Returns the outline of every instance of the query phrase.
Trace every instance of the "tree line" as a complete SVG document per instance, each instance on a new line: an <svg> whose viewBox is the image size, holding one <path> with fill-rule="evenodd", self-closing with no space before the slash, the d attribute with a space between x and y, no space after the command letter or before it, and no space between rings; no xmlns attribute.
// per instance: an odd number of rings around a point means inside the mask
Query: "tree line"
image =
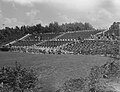
<svg viewBox="0 0 120 92"><path fill-rule="evenodd" d="M58 22L53 22L48 25L44 26L40 25L42 24L38 24L31 26L27 26L29 25L25 26L26 25L19 27L17 26L13 28L12 26L12 28L8 27L4 27L6 28L0 30L0 44L9 42L20 38L29 33L30 34L38 34L43 33L41 34L46 33L57 33L62 32L75 31L88 30L92 30L94 29L92 25L89 23L83 23L79 22L78 24L78 22L72 23L67 23L59 25Z"/></svg>

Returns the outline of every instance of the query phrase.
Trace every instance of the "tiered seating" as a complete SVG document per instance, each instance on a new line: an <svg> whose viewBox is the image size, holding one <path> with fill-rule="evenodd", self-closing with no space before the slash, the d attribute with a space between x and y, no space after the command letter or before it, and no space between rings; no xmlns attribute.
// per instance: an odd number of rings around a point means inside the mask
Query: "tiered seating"
<svg viewBox="0 0 120 92"><path fill-rule="evenodd" d="M65 33L61 35L59 34L53 34L55 33L47 34L31 35L30 36L25 38L25 39L20 40L12 44L13 48L19 51L28 52L41 53L41 51L48 53L49 52L55 53L59 51L63 53L71 53L71 52L75 54L96 55L118 55L119 51L119 46L118 41L114 40L106 40L102 39L98 40L92 39L88 39L91 35L95 35L97 33L101 31L93 31L91 30L89 31L73 32ZM81 38L83 38L78 40L79 36ZM35 45L34 48L31 46ZM30 47L27 47L28 46ZM57 47L59 48L56 48Z"/></svg>
<svg viewBox="0 0 120 92"><path fill-rule="evenodd" d="M36 35L32 35L28 37L23 40L24 41L39 41L41 39Z"/></svg>
<svg viewBox="0 0 120 92"><path fill-rule="evenodd" d="M37 45L39 47L54 47L61 46L70 42L72 41L45 41L47 42Z"/></svg>
<svg viewBox="0 0 120 92"><path fill-rule="evenodd" d="M90 36L95 34L99 32L102 32L100 31L90 30L88 31L84 30L84 31L70 32L69 34L69 32L57 39L78 39L78 37L85 39L90 37Z"/></svg>
<svg viewBox="0 0 120 92"><path fill-rule="evenodd" d="M109 55L107 54L111 55L109 54L114 55L118 55L119 51L119 45L117 41L107 41L93 40L83 40L85 41L75 42L71 43L65 46L63 49L64 50L75 53L83 54L87 54L98 55L96 54L105 55Z"/></svg>
<svg viewBox="0 0 120 92"><path fill-rule="evenodd" d="M14 46L31 46L37 43L39 43L39 41L18 41L15 43L11 45Z"/></svg>
<svg viewBox="0 0 120 92"><path fill-rule="evenodd" d="M90 30L89 31L85 31L77 32L67 33L62 36L59 37L60 33L56 34L54 33L50 33L35 35L28 35L30 36L26 37L25 38L20 40L13 44L11 45L14 46L31 46L41 42L42 42L44 43L38 45L36 46L41 46L45 47L43 46L48 47L56 47L67 43L72 41L76 41L80 35L81 38L86 38L90 36L91 34L95 34L99 32L100 31L96 31ZM57 37L58 35L58 38L53 40L56 40L54 41L49 41L49 40L54 38ZM45 43L43 42L46 41Z"/></svg>
<svg viewBox="0 0 120 92"><path fill-rule="evenodd" d="M51 33L53 34L42 34L41 37L42 40L49 40L58 36L59 35L61 34L57 34Z"/></svg>
<svg viewBox="0 0 120 92"><path fill-rule="evenodd" d="M43 34L35 35L31 35L27 37L12 44L12 46L31 46L44 41L49 40L56 37L57 36L61 34L50 33L52 34L48 33L50 34Z"/></svg>
<svg viewBox="0 0 120 92"><path fill-rule="evenodd" d="M56 37L57 36L61 34L50 33L49 34L45 34L33 35L30 36L23 40L26 41L40 41L49 40Z"/></svg>

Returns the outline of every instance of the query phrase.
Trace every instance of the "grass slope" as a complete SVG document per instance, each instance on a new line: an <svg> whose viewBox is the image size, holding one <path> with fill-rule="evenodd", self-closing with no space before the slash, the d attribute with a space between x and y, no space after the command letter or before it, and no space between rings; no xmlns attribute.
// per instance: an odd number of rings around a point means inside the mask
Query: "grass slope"
<svg viewBox="0 0 120 92"><path fill-rule="evenodd" d="M9 52L0 52L0 66L7 65L13 65L15 61L22 62L20 63L26 67L28 66L32 66L37 67L38 71L42 72L42 77L46 78L46 82L51 83L51 84L56 86L57 87L67 79L70 78L77 78L81 76L82 77L87 75L90 69L93 65L102 65L107 61L110 59L106 57L97 56L75 55L50 55L34 54L19 53Z"/></svg>

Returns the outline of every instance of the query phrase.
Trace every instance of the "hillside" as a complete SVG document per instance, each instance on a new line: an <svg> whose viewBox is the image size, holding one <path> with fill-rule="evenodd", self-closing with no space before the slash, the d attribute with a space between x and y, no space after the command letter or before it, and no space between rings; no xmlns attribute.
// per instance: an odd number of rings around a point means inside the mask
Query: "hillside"
<svg viewBox="0 0 120 92"><path fill-rule="evenodd" d="M14 65L14 62L17 61L21 63L22 65L26 67L33 66L37 68L39 72L43 72L43 76L47 78L46 80L48 81L57 87L61 85L66 79L71 78L79 78L81 75L82 77L87 75L90 69L93 65L102 65L107 61L110 59L106 57L96 56L79 55L50 55L34 54L19 53L7 52L0 52L0 66L7 65L7 66Z"/></svg>

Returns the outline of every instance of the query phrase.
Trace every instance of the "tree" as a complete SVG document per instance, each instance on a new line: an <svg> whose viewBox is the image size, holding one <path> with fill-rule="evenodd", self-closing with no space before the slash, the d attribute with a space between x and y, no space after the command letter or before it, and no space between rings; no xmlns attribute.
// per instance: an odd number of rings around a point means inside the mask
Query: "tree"
<svg viewBox="0 0 120 92"><path fill-rule="evenodd" d="M84 26L85 26L85 30L93 30L94 29L92 25L89 23L85 23Z"/></svg>

